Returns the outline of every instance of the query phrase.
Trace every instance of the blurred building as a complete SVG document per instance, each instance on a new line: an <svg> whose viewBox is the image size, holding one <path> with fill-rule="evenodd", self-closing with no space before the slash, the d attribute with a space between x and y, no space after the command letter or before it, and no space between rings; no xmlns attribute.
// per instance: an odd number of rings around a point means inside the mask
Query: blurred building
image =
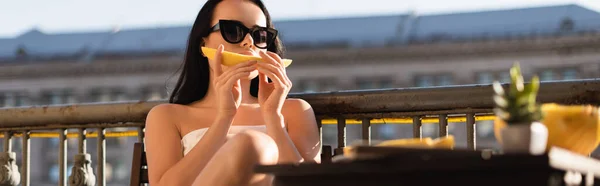
<svg viewBox="0 0 600 186"><path fill-rule="evenodd" d="M279 30L287 51L285 57L294 59L294 63L288 68L288 74L294 83L293 92L313 92L360 89L419 87L472 84L488 84L495 80L505 82L509 81L508 70L515 61L519 61L527 78L536 73L543 80L563 80L600 77L600 13L577 5L565 5L517 9L433 15L406 14L360 17L302 20L276 21L275 26ZM103 32L47 34L34 29L14 38L0 38L0 107L67 104L114 101L165 99L177 80L176 70L180 67L190 25L180 27L137 29ZM58 173L57 158L57 140L47 139L34 139L32 143L32 185L52 185L57 182ZM107 140L108 174L110 185L124 185L128 183L133 137ZM375 125L373 138L384 139L412 136L411 125ZM477 127L477 148L496 148L491 122L480 122ZM459 146L466 146L465 124L450 124L450 133L458 137ZM336 131L334 126L325 126L325 144L335 144ZM360 126L348 126L348 140L358 139L360 135ZM437 137L437 126L425 124L423 131L424 136ZM94 156L95 144L90 138L88 148ZM69 146L70 155L77 149L74 140Z"/></svg>

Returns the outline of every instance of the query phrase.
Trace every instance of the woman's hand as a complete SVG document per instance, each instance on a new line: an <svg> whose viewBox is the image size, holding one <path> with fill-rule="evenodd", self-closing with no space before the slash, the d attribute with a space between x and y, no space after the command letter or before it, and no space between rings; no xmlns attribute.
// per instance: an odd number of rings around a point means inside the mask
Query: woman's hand
<svg viewBox="0 0 600 186"><path fill-rule="evenodd" d="M210 62L210 66L213 72L211 74L211 80L216 92L218 114L223 114L220 116L228 116L233 117L236 113L241 103L242 96L240 82L239 80L244 77L248 77L252 71L256 69L256 60L238 64L227 69L227 71L223 72L221 67L222 63L222 53L224 49L223 45L219 45L215 54L215 58Z"/></svg>
<svg viewBox="0 0 600 186"><path fill-rule="evenodd" d="M292 86L291 82L287 76L281 57L274 53L261 51L260 55L264 62L257 63L259 74L259 92L258 98L262 113L266 120L275 117L282 117L281 111L285 100ZM273 81L269 84L267 77Z"/></svg>

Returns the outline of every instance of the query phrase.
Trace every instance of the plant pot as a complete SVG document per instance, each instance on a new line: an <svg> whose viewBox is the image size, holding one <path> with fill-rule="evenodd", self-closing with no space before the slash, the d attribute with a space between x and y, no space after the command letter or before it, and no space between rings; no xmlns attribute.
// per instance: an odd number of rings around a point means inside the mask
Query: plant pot
<svg viewBox="0 0 600 186"><path fill-rule="evenodd" d="M504 153L516 153L525 154L540 155L545 153L548 139L548 130L546 126L538 122L533 122L529 124L522 124L516 123L510 124L506 127L501 130L502 141L501 144Z"/></svg>

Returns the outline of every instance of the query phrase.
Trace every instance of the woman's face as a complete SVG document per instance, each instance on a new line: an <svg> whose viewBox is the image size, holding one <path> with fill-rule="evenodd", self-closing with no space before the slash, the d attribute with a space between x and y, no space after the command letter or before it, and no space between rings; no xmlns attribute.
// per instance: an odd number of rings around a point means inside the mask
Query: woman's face
<svg viewBox="0 0 600 186"><path fill-rule="evenodd" d="M265 15L259 7L251 1L245 0L224 0L216 6L211 24L212 27L217 24L220 20L235 20L241 22L245 27L250 28L257 26L266 27L267 23ZM221 43L226 51L247 55L259 56L258 51L267 49L261 49L256 46L250 34L246 34L240 43L229 43L224 39L219 31L215 31L210 33L208 37L204 38L204 43L206 47L213 48L217 48ZM249 79L255 78L259 73L255 70L250 75ZM222 65L223 72L227 70L227 66Z"/></svg>

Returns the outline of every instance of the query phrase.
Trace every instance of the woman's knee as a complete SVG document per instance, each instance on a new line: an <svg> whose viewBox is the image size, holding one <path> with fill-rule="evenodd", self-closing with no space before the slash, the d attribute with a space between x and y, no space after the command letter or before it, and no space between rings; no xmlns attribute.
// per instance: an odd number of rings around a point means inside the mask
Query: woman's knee
<svg viewBox="0 0 600 186"><path fill-rule="evenodd" d="M273 164L277 163L278 158L279 154L277 146L275 142L271 137L264 133L256 131L248 130L239 133L234 136L231 140L232 144L236 150L234 151L240 151L238 154L245 158L249 161L255 161L260 164Z"/></svg>

